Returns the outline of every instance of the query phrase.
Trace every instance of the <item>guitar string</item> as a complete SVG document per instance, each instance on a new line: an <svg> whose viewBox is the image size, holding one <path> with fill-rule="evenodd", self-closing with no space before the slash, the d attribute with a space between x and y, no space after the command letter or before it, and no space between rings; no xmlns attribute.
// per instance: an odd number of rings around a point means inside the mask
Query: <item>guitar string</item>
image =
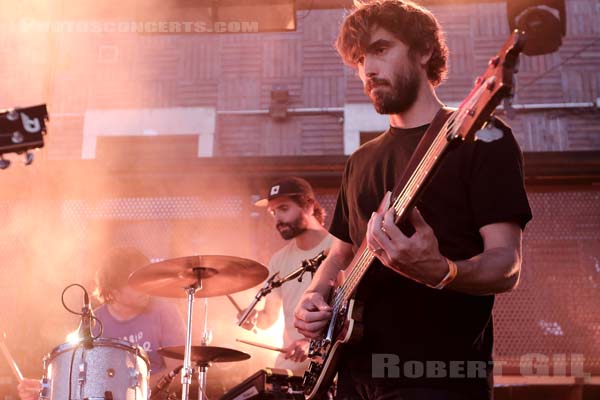
<svg viewBox="0 0 600 400"><path fill-rule="evenodd" d="M445 146L449 143L446 137L449 132L453 132L454 125L462 126L467 114L465 105L471 105L481 97L481 93L485 88L482 83L458 108L447 120L442 128L427 151L424 159L429 160L431 152L435 150L438 151L440 146ZM369 249L364 250L356 264L356 266L350 273L346 280L347 284L342 285L334 301L334 308L338 308L340 304L347 301L354 290L357 283L364 274L375 256ZM392 206L398 215L409 203L405 200L407 198L406 193L418 188L418 184L414 189L414 182L423 172L423 168L431 168L437 160L436 158L428 163L420 163L399 196L397 197Z"/></svg>
<svg viewBox="0 0 600 400"><path fill-rule="evenodd" d="M407 202L402 200L407 198L406 193L410 194L418 189L419 184L415 184L415 181L422 181L422 176L427 173L428 170L431 166L431 161L426 162L421 162L413 175L405 187L404 193L397 198L392 205L397 216L402 208L406 207ZM445 133L446 129L444 128L438 134L434 140L433 145L428 150L425 156L424 160L430 160L430 154L438 149L441 138L445 137ZM369 250L370 255L369 262L375 257ZM353 284L356 284L357 276L353 276Z"/></svg>
<svg viewBox="0 0 600 400"><path fill-rule="evenodd" d="M347 279L348 284L343 286L333 307L338 307L340 302L347 298L353 291L356 283L362 276L372 261L375 257L373 253L367 248L362 254L357 263L355 268L352 270ZM442 143L446 142L445 138L449 127L455 119L453 114L446 122L434 140L433 144L428 150L424 159L435 149L439 148L439 143L442 142ZM424 167L429 165L426 163L421 162L407 184L405 189L413 186L413 181L421 174ZM392 206L396 212L400 211L398 205L403 197L402 193L396 200Z"/></svg>
<svg viewBox="0 0 600 400"><path fill-rule="evenodd" d="M356 264L356 266L350 273L346 280L347 284L342 285L334 301L334 309L337 309L341 303L347 301L348 297L354 290L357 282L364 274L375 256L369 249L364 250ZM404 189L394 202L392 206L398 215L401 208L402 200L405 198L404 193L412 189L414 185L414 181L419 178L423 173L425 167L425 174L437 160L438 159L424 163L420 162L414 174L411 176ZM424 156L424 160L429 160L431 152L439 149L440 145L444 146L447 144L446 135L450 131L455 119L456 113L454 113L446 120L444 125L436 137ZM415 189L419 189L417 184Z"/></svg>

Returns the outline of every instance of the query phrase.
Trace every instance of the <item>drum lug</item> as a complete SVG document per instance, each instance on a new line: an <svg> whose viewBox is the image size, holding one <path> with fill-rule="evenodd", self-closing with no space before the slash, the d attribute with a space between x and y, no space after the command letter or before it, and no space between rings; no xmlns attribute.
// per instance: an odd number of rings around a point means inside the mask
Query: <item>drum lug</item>
<svg viewBox="0 0 600 400"><path fill-rule="evenodd" d="M84 361L79 364L79 369L78 367L79 372L78 379L79 384L82 385L86 380L86 373L87 365L85 361Z"/></svg>
<svg viewBox="0 0 600 400"><path fill-rule="evenodd" d="M138 388L141 384L141 373L135 370L137 369L133 368L129 367L131 368L128 368L129 372L129 387L133 389Z"/></svg>
<svg viewBox="0 0 600 400"><path fill-rule="evenodd" d="M44 376L41 380L41 388L40 392L39 397L40 400L48 400L50 399L51 381L49 378L45 377Z"/></svg>

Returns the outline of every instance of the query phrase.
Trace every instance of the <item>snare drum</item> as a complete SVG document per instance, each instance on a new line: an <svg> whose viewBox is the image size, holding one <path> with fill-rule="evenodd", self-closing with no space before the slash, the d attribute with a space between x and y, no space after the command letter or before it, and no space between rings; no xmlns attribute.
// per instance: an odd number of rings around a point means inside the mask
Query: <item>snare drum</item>
<svg viewBox="0 0 600 400"><path fill-rule="evenodd" d="M44 374L40 399L51 400L146 400L148 396L149 360L143 349L124 341L104 338L94 339L92 349L85 349L81 343L75 344L65 343L55 348L44 359ZM69 398L69 380L71 388L71 393Z"/></svg>

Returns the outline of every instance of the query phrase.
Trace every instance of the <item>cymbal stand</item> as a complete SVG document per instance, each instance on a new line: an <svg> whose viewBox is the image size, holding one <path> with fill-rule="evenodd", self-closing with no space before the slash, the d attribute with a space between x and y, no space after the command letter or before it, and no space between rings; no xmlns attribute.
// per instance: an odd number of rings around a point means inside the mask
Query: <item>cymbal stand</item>
<svg viewBox="0 0 600 400"><path fill-rule="evenodd" d="M198 363L197 366L198 393L198 400L207 400L206 392L207 382L206 384L207 374L207 370L210 365L209 363ZM201 345L204 346L208 345L211 339L210 331L208 329L208 298L205 298L204 321L202 340Z"/></svg>
<svg viewBox="0 0 600 400"><path fill-rule="evenodd" d="M194 268L194 272L197 277L196 283L184 289L186 290L187 296L187 311L186 334L186 342L185 347L184 362L181 374L182 392L182 400L189 400L189 389L193 374L193 370L191 364L191 354L192 332L192 325L193 307L196 291L202 288L201 268Z"/></svg>

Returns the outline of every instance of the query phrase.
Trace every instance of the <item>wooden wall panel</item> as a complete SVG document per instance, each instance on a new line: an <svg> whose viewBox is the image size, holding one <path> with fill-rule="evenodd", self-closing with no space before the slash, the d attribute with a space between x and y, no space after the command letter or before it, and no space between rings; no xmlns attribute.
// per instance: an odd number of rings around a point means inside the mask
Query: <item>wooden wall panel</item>
<svg viewBox="0 0 600 400"><path fill-rule="evenodd" d="M223 77L218 86L218 99L217 108L223 110L255 110L259 108L260 100L260 82L255 79L250 79L246 77Z"/></svg>
<svg viewBox="0 0 600 400"><path fill-rule="evenodd" d="M306 76L303 81L303 106L308 108L323 107L343 107L344 103L344 95L345 85L344 78L340 76L323 77L313 76Z"/></svg>
<svg viewBox="0 0 600 400"><path fill-rule="evenodd" d="M261 75L263 66L262 49L262 40L265 39L258 36L246 37L239 35L235 35L237 40L232 37L223 37L220 43L213 44L219 46L221 55L221 79L240 78L250 78L255 79Z"/></svg>
<svg viewBox="0 0 600 400"><path fill-rule="evenodd" d="M61 114L76 113L80 118L87 109L209 106L221 110L265 110L269 109L271 89L279 86L288 88L291 108L341 107L348 103L368 103L360 81L351 69L343 65L334 48L340 22L345 14L344 10L302 10L297 13L298 31L285 33L240 34L191 34L169 35L118 33L23 33L5 28L0 36L0 78L4 83L0 107L47 102L51 113ZM562 48L556 54L522 58L518 80L516 103L594 102L600 95L600 12L596 0L567 1L568 33ZM453 4L435 2L430 7L442 23L450 50L450 77L439 89L440 98L447 103L460 102L469 91L474 78L484 70L489 59L509 35L505 2L482 1ZM597 149L598 127L586 125L587 117L576 123L577 116L557 115L554 121L541 121L549 115L543 110L520 115L524 148L531 152L552 149ZM59 131L50 130L50 135L57 135L65 148L53 155L63 154L67 158L79 158L82 132L78 124L68 124ZM310 139L310 145L294 142L290 147L278 146L288 153L297 147L313 153L320 135L317 124L301 119L289 127L297 130L294 137ZM222 131L220 122L216 133L217 143L233 143L237 140L219 136L234 134L235 129ZM257 136L251 152L239 147L240 154L260 155L264 147L258 144L262 137ZM254 118L261 127L273 123L267 113ZM336 151L337 147L329 145L331 138L324 135L321 148ZM546 133L547 142L531 135L539 129ZM217 149L232 155L234 146ZM60 10L54 10L55 17L60 17Z"/></svg>
<svg viewBox="0 0 600 400"><path fill-rule="evenodd" d="M265 40L263 43L263 64L264 64L262 78L271 78L290 79L297 78L302 76L302 69L303 51L302 42L298 40L275 39L273 40Z"/></svg>
<svg viewBox="0 0 600 400"><path fill-rule="evenodd" d="M261 148L261 128L260 124L262 120L262 116L246 116L228 115L219 117L217 123L217 130L220 134L215 137L215 156L221 157L234 156L251 156L260 154Z"/></svg>
<svg viewBox="0 0 600 400"><path fill-rule="evenodd" d="M317 42L305 42L303 48L304 55L302 67L304 76L340 76L342 73L343 65L337 52L331 43Z"/></svg>
<svg viewBox="0 0 600 400"><path fill-rule="evenodd" d="M600 136L599 132L600 122L600 113L596 113L590 114L574 114L569 116L567 120L567 129L569 141L568 146L568 150L581 150L596 149L600 148Z"/></svg>
<svg viewBox="0 0 600 400"><path fill-rule="evenodd" d="M322 116L311 116L303 118L302 131L302 154L316 155L339 154L343 153L343 136L342 131L343 125L339 116L331 115L326 115Z"/></svg>
<svg viewBox="0 0 600 400"><path fill-rule="evenodd" d="M218 46L215 46L215 41L210 36L196 35L190 37L186 37L186 40L179 40L178 45L181 46L181 68L184 80L194 82L208 80L214 81L215 84L220 75L222 61L220 52Z"/></svg>
<svg viewBox="0 0 600 400"><path fill-rule="evenodd" d="M260 145L261 143L260 155L268 156L287 155L302 155L302 137L298 134L301 126L299 118L289 118L284 121L277 121L270 119L264 119L261 124L261 130Z"/></svg>

